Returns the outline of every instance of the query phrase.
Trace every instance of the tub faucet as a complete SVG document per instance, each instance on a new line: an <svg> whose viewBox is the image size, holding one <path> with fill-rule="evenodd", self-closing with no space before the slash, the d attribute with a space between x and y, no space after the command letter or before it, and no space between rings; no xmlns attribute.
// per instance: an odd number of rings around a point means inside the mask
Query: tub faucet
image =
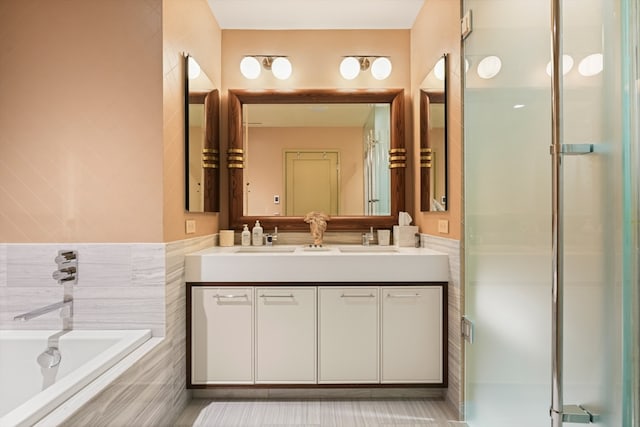
<svg viewBox="0 0 640 427"><path fill-rule="evenodd" d="M18 315L13 318L13 320L27 321L38 317L48 313L56 310L61 309L61 316L64 320L64 318L72 317L73 313L73 299L63 300L63 301L52 304Z"/></svg>
<svg viewBox="0 0 640 427"><path fill-rule="evenodd" d="M60 284L69 283L76 284L78 279L78 255L76 251L63 250L58 252L58 256L54 259L58 267L59 268L52 273L52 277Z"/></svg>

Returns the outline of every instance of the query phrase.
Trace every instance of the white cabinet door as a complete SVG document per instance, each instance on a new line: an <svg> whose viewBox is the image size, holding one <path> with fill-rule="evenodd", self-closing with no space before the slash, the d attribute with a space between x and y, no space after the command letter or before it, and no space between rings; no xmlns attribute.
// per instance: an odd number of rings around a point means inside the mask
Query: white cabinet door
<svg viewBox="0 0 640 427"><path fill-rule="evenodd" d="M256 309L256 383L316 383L316 287L255 287Z"/></svg>
<svg viewBox="0 0 640 427"><path fill-rule="evenodd" d="M253 288L219 287L192 287L192 347L191 356L193 384L253 384Z"/></svg>
<svg viewBox="0 0 640 427"><path fill-rule="evenodd" d="M382 309L382 356L382 383L441 383L443 379L442 316L443 287L385 287L381 289Z"/></svg>
<svg viewBox="0 0 640 427"><path fill-rule="evenodd" d="M349 288L319 287L319 383L379 383L379 366L378 287L359 287Z"/></svg>

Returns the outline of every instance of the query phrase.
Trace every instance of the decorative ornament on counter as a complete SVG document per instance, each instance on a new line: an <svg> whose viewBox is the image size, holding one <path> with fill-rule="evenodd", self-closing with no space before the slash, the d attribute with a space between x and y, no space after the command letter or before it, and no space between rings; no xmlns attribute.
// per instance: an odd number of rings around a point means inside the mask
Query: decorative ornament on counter
<svg viewBox="0 0 640 427"><path fill-rule="evenodd" d="M322 245L324 232L326 231L327 226L327 222L330 221L330 217L323 212L312 211L312 212L307 213L304 219L305 222L310 224L310 232L314 239L314 245Z"/></svg>

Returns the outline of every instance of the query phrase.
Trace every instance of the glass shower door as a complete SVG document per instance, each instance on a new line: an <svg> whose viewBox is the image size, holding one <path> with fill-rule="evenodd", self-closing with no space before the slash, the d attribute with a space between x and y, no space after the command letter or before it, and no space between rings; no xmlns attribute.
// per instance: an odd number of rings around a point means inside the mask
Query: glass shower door
<svg viewBox="0 0 640 427"><path fill-rule="evenodd" d="M464 54L468 64L464 92L465 148L465 315L474 325L474 342L465 346L465 415L469 426L550 426L551 387L552 295L552 246L551 81L549 69L551 38L549 1L520 0L464 0L464 10L473 12L473 30L464 43ZM580 404L601 415L596 425L622 426L623 260L623 203L622 72L620 2L600 0L566 0L562 2L564 48L562 90L563 130L560 137L567 150L579 144L592 144L594 153L579 155L562 155L563 256L564 260L563 404Z"/></svg>

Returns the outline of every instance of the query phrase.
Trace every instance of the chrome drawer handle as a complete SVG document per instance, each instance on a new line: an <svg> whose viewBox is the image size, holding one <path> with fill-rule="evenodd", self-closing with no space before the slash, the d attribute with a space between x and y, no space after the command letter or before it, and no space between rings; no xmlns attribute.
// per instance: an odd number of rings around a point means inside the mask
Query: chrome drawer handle
<svg viewBox="0 0 640 427"><path fill-rule="evenodd" d="M375 298L375 295L373 294L343 294L342 293L341 298Z"/></svg>
<svg viewBox="0 0 640 427"><path fill-rule="evenodd" d="M387 297L390 298L414 298L422 296L418 293L414 293L416 294L387 294Z"/></svg>
<svg viewBox="0 0 640 427"><path fill-rule="evenodd" d="M227 299L242 298L248 299L248 295L247 294L239 295L235 295L231 294L227 295L221 295L217 294L212 297L219 299L223 298Z"/></svg>
<svg viewBox="0 0 640 427"><path fill-rule="evenodd" d="M293 294L283 295L273 295L264 294L260 295L260 298L294 298L294 296Z"/></svg>

